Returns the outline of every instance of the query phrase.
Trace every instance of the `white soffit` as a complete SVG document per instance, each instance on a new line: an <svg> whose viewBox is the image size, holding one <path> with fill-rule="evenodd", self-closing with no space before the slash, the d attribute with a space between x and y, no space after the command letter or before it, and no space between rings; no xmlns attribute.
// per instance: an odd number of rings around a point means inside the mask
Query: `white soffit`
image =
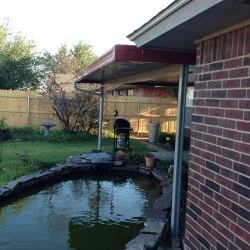
<svg viewBox="0 0 250 250"><path fill-rule="evenodd" d="M190 19L198 15L217 4L224 0L179 0L170 5L169 7L162 11L138 29L132 33L127 36L130 40L136 42L137 47L140 47L144 45L148 42L158 37L167 32L184 23Z"/></svg>

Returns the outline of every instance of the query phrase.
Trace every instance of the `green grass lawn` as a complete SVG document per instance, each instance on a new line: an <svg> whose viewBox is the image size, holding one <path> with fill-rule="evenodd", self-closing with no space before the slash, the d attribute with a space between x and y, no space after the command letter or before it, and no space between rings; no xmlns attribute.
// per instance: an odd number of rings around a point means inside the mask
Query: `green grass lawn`
<svg viewBox="0 0 250 250"><path fill-rule="evenodd" d="M41 170L41 164L47 168L57 164L66 162L67 158L70 156L75 156L81 154L90 153L98 148L98 143L97 138L93 138L93 139L85 141L79 142L73 142L59 143L40 141L31 141L9 142L4 142L0 144L0 156L2 160L0 163L0 187L5 183L15 179L23 175L27 174ZM139 142L131 138L130 142L130 146L133 150L132 151L134 154L139 151L142 153L148 151L146 147ZM112 154L113 152L113 138L106 138L102 140L102 150L107 153Z"/></svg>
<svg viewBox="0 0 250 250"><path fill-rule="evenodd" d="M52 143L36 141L26 141L24 142L17 142L3 143L2 156L2 165L8 167L8 166L19 165L22 163L21 159L28 155L32 159L41 160L39 161L55 164L62 163L66 161L68 157L73 155L77 155L81 153L90 153L92 150L97 148L97 141L78 142L62 143Z"/></svg>

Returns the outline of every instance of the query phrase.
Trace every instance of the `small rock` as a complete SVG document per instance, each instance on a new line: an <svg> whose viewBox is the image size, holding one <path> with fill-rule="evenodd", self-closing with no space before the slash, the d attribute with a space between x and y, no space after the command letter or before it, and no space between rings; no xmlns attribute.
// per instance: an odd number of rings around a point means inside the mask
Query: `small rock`
<svg viewBox="0 0 250 250"><path fill-rule="evenodd" d="M9 196L7 195L11 194L11 190L7 188L3 187L1 188L0 189L0 197Z"/></svg>
<svg viewBox="0 0 250 250"><path fill-rule="evenodd" d="M150 176L151 174L151 170L149 169L144 168L140 167L139 168L139 173L143 174L144 175Z"/></svg>
<svg viewBox="0 0 250 250"><path fill-rule="evenodd" d="M65 166L65 164L57 164L56 166L51 168L50 171L58 172L62 172L60 171L64 170Z"/></svg>
<svg viewBox="0 0 250 250"><path fill-rule="evenodd" d="M17 182L19 181L14 181L16 180L12 181L4 185L3 184L3 188L6 188L11 190L12 191L13 191L17 188L19 183Z"/></svg>
<svg viewBox="0 0 250 250"><path fill-rule="evenodd" d="M145 211L145 216L147 220L153 219L157 220L161 220L165 222L168 222L167 216L168 212L166 211L159 210L152 208L154 209L149 209Z"/></svg>
<svg viewBox="0 0 250 250"><path fill-rule="evenodd" d="M162 235L162 233L164 230L166 226L166 223L160 220L149 220L144 223L145 227L139 232L144 233L149 233L153 234Z"/></svg>
<svg viewBox="0 0 250 250"><path fill-rule="evenodd" d="M172 189L169 188L165 186L163 188L163 194L172 194Z"/></svg>
<svg viewBox="0 0 250 250"><path fill-rule="evenodd" d="M113 156L103 152L99 152L101 153L84 154L81 155L81 157L89 160L94 164L94 163L98 164L99 162L99 164L104 163L102 164L107 163L112 163L113 161Z"/></svg>
<svg viewBox="0 0 250 250"><path fill-rule="evenodd" d="M178 237L172 237L172 248L179 248L180 246L180 241Z"/></svg>
<svg viewBox="0 0 250 250"><path fill-rule="evenodd" d="M160 196L155 202L153 208L158 210L162 210L163 211L169 209L171 206L172 194L164 194Z"/></svg>
<svg viewBox="0 0 250 250"><path fill-rule="evenodd" d="M148 249L153 249L155 245L157 240L159 239L159 235L153 234L139 234L138 236L128 243L126 245L126 249L131 249L129 250L135 249L139 250ZM144 248L145 247L147 248Z"/></svg>
<svg viewBox="0 0 250 250"><path fill-rule="evenodd" d="M122 160L115 160L114 163L115 166L122 166L124 163L124 161Z"/></svg>
<svg viewBox="0 0 250 250"><path fill-rule="evenodd" d="M171 185L170 184L170 182L168 180L165 180L161 181L160 186L162 187Z"/></svg>
<svg viewBox="0 0 250 250"><path fill-rule="evenodd" d="M24 183L31 182L31 181L36 179L37 178L35 174L29 174L31 175L26 175L19 178L14 181L16 181L22 183Z"/></svg>

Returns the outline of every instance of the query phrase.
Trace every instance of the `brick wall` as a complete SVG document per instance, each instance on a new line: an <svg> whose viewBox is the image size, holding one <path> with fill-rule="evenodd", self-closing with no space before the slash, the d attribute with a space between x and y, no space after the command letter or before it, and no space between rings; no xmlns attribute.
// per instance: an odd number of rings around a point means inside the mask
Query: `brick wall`
<svg viewBox="0 0 250 250"><path fill-rule="evenodd" d="M144 97L162 98L176 98L176 93L174 92L172 88L167 89L161 88L142 88L138 87L135 89L133 89L133 96ZM128 94L128 90L124 89L125 90L116 90L114 91L114 95L118 95L127 96Z"/></svg>
<svg viewBox="0 0 250 250"><path fill-rule="evenodd" d="M250 25L202 42L197 47L197 55L193 109L189 169L189 181L186 218L185 244L188 249L250 249L250 76Z"/></svg>
<svg viewBox="0 0 250 250"><path fill-rule="evenodd" d="M176 98L176 95L170 87L170 89L158 88L139 88L134 90L134 95L137 96L150 97L167 98Z"/></svg>

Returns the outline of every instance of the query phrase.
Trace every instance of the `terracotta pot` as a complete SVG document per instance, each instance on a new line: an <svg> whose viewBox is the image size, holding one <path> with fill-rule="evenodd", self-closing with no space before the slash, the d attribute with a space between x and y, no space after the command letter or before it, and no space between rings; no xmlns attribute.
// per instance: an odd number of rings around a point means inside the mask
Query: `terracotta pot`
<svg viewBox="0 0 250 250"><path fill-rule="evenodd" d="M157 159L159 159L157 157L149 156L145 156L146 166L146 167L153 168L156 164Z"/></svg>

